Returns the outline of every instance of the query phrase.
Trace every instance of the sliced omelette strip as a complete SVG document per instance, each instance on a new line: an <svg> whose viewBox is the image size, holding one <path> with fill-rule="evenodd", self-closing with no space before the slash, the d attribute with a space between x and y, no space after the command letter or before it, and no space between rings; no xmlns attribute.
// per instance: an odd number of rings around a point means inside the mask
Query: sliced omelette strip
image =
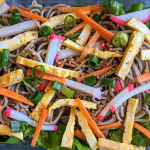
<svg viewBox="0 0 150 150"><path fill-rule="evenodd" d="M0 87L6 87L20 82L23 81L24 75L23 70L22 69L18 69L18 70L10 72L11 73L4 74L4 75L0 77Z"/></svg>
<svg viewBox="0 0 150 150"><path fill-rule="evenodd" d="M134 145L129 145L129 150L145 150L145 147L139 146L141 147L138 147Z"/></svg>
<svg viewBox="0 0 150 150"><path fill-rule="evenodd" d="M27 66L32 68L36 66L37 65L43 65L45 69L45 73L49 73L49 74L61 77L67 77L69 76L74 77L78 77L80 73L79 71L75 71L64 69L54 66L46 64L46 63L34 61L34 60L24 58L19 56L17 59L16 63ZM40 71L42 71L40 67L35 68Z"/></svg>
<svg viewBox="0 0 150 150"><path fill-rule="evenodd" d="M51 112L51 111L55 109L57 109L63 106L76 107L77 107L77 105L75 101L75 99L60 99L58 100L51 105L48 110L49 112L49 116ZM97 108L97 104L95 103L83 100L81 100L85 108L86 107L88 109L96 109Z"/></svg>
<svg viewBox="0 0 150 150"><path fill-rule="evenodd" d="M71 108L69 119L69 120L67 124L66 129L63 135L61 143L61 147L65 147L71 149L72 149L73 142L74 136L74 132L75 118L75 112L74 114L75 109L73 108Z"/></svg>
<svg viewBox="0 0 150 150"><path fill-rule="evenodd" d="M0 0L0 5L4 2L6 1L4 0Z"/></svg>
<svg viewBox="0 0 150 150"><path fill-rule="evenodd" d="M103 51L93 48L92 48L89 53L89 55L95 55L99 58L102 59L106 59L112 57L122 57L122 55L112 52L107 51ZM82 53L84 51L84 47L79 45L76 43L68 39L64 41L62 45L65 46L66 46L78 52Z"/></svg>
<svg viewBox="0 0 150 150"><path fill-rule="evenodd" d="M81 33L76 41L76 43L82 46L84 46L86 44L89 37L91 33L92 27L87 24L86 24L83 29Z"/></svg>
<svg viewBox="0 0 150 150"><path fill-rule="evenodd" d="M145 39L150 45L150 30L149 29L145 24L138 20L134 17L133 16L127 24L128 26L138 31L144 33L142 34L146 34Z"/></svg>
<svg viewBox="0 0 150 150"><path fill-rule="evenodd" d="M64 20L66 16L71 15L76 19L80 19L76 14L76 12L72 12L74 13L68 13L55 16L49 19L51 20L49 21L44 22L41 26L45 26L45 25L50 27L53 28L58 27L56 26L64 24ZM69 17L68 16L67 23L71 23L72 21L73 20ZM87 15L90 15L92 13L89 11L85 11L83 12Z"/></svg>
<svg viewBox="0 0 150 150"><path fill-rule="evenodd" d="M81 130L84 134L89 145L92 150L94 150L98 149L98 143L96 138L94 134L89 126L87 121L82 112L81 111L77 111L79 112L76 112L76 114L78 118L78 122L81 128Z"/></svg>
<svg viewBox="0 0 150 150"><path fill-rule="evenodd" d="M7 40L0 41L0 51L4 49L9 49L11 51L15 50L25 45L29 42L38 38L38 32L36 31L28 31L30 32L25 32L22 34L20 34L16 36L11 39L7 39Z"/></svg>
<svg viewBox="0 0 150 150"><path fill-rule="evenodd" d="M30 115L29 117L35 119L37 122L39 120L42 113L42 110L47 107L47 106L50 102L54 96L55 95L55 91L50 87L46 93L44 95L42 99L37 105Z"/></svg>
<svg viewBox="0 0 150 150"><path fill-rule="evenodd" d="M140 50L140 59L143 60L150 60L150 49L144 49Z"/></svg>
<svg viewBox="0 0 150 150"><path fill-rule="evenodd" d="M132 134L134 119L135 113L138 105L138 101L140 100L136 99L130 98L128 102L126 117L124 127L125 125L125 127L122 140L123 140L123 143L127 143L129 145L131 143L132 139Z"/></svg>
<svg viewBox="0 0 150 150"><path fill-rule="evenodd" d="M0 124L0 135L4 135L17 137L18 138L22 140L23 140L23 134L24 133L20 132L11 133L11 128L10 127L6 125Z"/></svg>
<svg viewBox="0 0 150 150"><path fill-rule="evenodd" d="M121 62L117 68L116 73L115 71L116 76L117 74L123 81L125 78L128 74L130 70L132 64L134 60L134 57L138 54L139 50L139 49L141 46L144 40L145 36L144 34L140 32L135 31L133 32L132 32L130 40L126 49L123 55L123 57L121 61Z"/></svg>

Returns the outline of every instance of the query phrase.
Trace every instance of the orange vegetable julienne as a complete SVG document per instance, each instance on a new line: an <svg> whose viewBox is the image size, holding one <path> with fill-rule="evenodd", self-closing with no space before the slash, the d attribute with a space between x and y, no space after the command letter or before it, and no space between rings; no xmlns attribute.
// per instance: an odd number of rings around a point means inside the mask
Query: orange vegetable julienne
<svg viewBox="0 0 150 150"><path fill-rule="evenodd" d="M51 21L49 19L42 17L33 13L27 11L19 8L12 5L9 10L9 11L13 11L14 9L18 9L21 15L22 16L28 18L37 20L42 21Z"/></svg>
<svg viewBox="0 0 150 150"><path fill-rule="evenodd" d="M78 129L77 128L74 132L74 135L86 142L86 138L84 134Z"/></svg>
<svg viewBox="0 0 150 150"><path fill-rule="evenodd" d="M62 12L77 12L78 10L87 11L98 9L99 9L99 5L97 4L95 5L88 6L80 7L59 7L58 10Z"/></svg>
<svg viewBox="0 0 150 150"><path fill-rule="evenodd" d="M93 119L92 119L90 115L84 106L79 98L75 99L75 101L77 105L78 108L79 106L79 108L87 120L90 126L92 126L92 129L95 129L93 131L96 135L100 135L97 137L102 138L106 138L100 130Z"/></svg>
<svg viewBox="0 0 150 150"><path fill-rule="evenodd" d="M44 92L47 92L50 87L51 86L53 82L51 81L49 81L49 82L44 90Z"/></svg>
<svg viewBox="0 0 150 150"><path fill-rule="evenodd" d="M139 76L137 76L137 79L138 83L148 80L150 80L150 73L145 73L147 74L143 74Z"/></svg>
<svg viewBox="0 0 150 150"><path fill-rule="evenodd" d="M94 13L105 10L105 7L100 7L100 8L90 11L93 13Z"/></svg>
<svg viewBox="0 0 150 150"><path fill-rule="evenodd" d="M63 68L64 64L65 66L65 61L63 61L59 67L62 68Z"/></svg>
<svg viewBox="0 0 150 150"><path fill-rule="evenodd" d="M87 74L83 76L77 78L78 83L79 82L83 80L88 77L93 76L91 75L97 76L111 69L114 65L110 65L112 66L109 66L100 70L93 72L89 74Z"/></svg>
<svg viewBox="0 0 150 150"><path fill-rule="evenodd" d="M31 144L31 146L35 146L37 140L42 127L48 114L48 110L47 109L43 109L39 122L36 128L36 130L33 137Z"/></svg>
<svg viewBox="0 0 150 150"><path fill-rule="evenodd" d="M85 22L89 25L95 30L99 32L101 36L109 42L111 42L112 39L114 34L106 29L104 28L92 19L85 14L80 10L78 10L76 14L77 16L84 20L84 22Z"/></svg>
<svg viewBox="0 0 150 150"><path fill-rule="evenodd" d="M1 112L2 107L0 104L0 110Z"/></svg>
<svg viewBox="0 0 150 150"><path fill-rule="evenodd" d="M89 41L85 48L84 49L84 50L79 58L78 57L77 63L81 62L88 54L95 43L98 39L100 35L98 31L96 31L96 32Z"/></svg>
<svg viewBox="0 0 150 150"><path fill-rule="evenodd" d="M111 129L111 128L120 127L122 125L120 121L119 121L115 123L102 126L98 126L100 130Z"/></svg>
<svg viewBox="0 0 150 150"><path fill-rule="evenodd" d="M55 76L47 73L46 72L42 78L43 79L49 80L53 81L56 80L64 84L65 84L66 78L62 77ZM34 72L37 77L40 77L41 73L41 71L37 70L34 71ZM27 69L27 75L31 75L31 69Z"/></svg>
<svg viewBox="0 0 150 150"><path fill-rule="evenodd" d="M81 23L75 27L71 30L66 33L65 36L68 35L72 34L77 31L84 27L86 24L87 23L83 22Z"/></svg>
<svg viewBox="0 0 150 150"><path fill-rule="evenodd" d="M150 131L147 130L147 129L135 122L134 121L133 127L140 131L141 132L150 139Z"/></svg>
<svg viewBox="0 0 150 150"><path fill-rule="evenodd" d="M16 100L24 103L29 105L34 106L34 104L30 101L21 95L17 93L7 89L0 87L0 95L2 95Z"/></svg>

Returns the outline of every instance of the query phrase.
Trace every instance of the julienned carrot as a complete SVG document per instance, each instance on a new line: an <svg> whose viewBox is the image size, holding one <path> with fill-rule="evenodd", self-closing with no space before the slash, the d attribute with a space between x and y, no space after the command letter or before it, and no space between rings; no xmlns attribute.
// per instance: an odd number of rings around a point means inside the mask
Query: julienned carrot
<svg viewBox="0 0 150 150"><path fill-rule="evenodd" d="M83 53L81 55L78 59L77 61L78 63L82 61L88 54L95 43L98 39L100 35L98 31L96 31L96 32L89 41L85 48L84 49Z"/></svg>
<svg viewBox="0 0 150 150"><path fill-rule="evenodd" d="M94 13L105 10L105 7L100 7L100 8L92 10L91 12Z"/></svg>
<svg viewBox="0 0 150 150"><path fill-rule="evenodd" d="M0 110L1 112L2 107L0 104Z"/></svg>
<svg viewBox="0 0 150 150"><path fill-rule="evenodd" d="M76 136L86 142L86 138L84 134L78 129L77 128L74 132L75 136Z"/></svg>
<svg viewBox="0 0 150 150"><path fill-rule="evenodd" d="M111 42L112 39L114 34L106 29L104 28L92 19L85 14L80 10L78 10L76 14L77 16L84 20L84 22L85 22L90 25L93 29L99 32L101 36L109 42Z"/></svg>
<svg viewBox="0 0 150 150"><path fill-rule="evenodd" d="M42 17L33 13L27 11L19 8L12 5L9 10L12 11L15 9L18 9L21 15L22 16L28 18L37 20L42 21L51 21L49 19Z"/></svg>
<svg viewBox="0 0 150 150"><path fill-rule="evenodd" d="M150 80L150 73L145 73L147 74L143 74L139 76L137 76L137 79L138 83L148 80Z"/></svg>
<svg viewBox="0 0 150 150"><path fill-rule="evenodd" d="M112 124L102 126L98 126L99 129L102 130L114 128L119 127L122 125L120 121L117 122Z"/></svg>
<svg viewBox="0 0 150 150"><path fill-rule="evenodd" d="M65 36L71 34L72 34L77 31L84 27L86 24L87 23L83 22L81 23L75 27L71 30L66 33Z"/></svg>
<svg viewBox="0 0 150 150"><path fill-rule="evenodd" d="M30 101L21 95L17 93L7 89L0 87L0 95L1 95L14 99L29 105L34 106L34 104Z"/></svg>
<svg viewBox="0 0 150 150"><path fill-rule="evenodd" d="M42 127L48 114L48 110L47 109L43 109L39 122L36 128L36 130L33 137L31 144L31 146L35 146L36 142Z"/></svg>
<svg viewBox="0 0 150 150"><path fill-rule="evenodd" d="M64 84L65 84L66 78L62 77L55 76L47 73L46 72L42 78L43 79L49 80L53 81L56 80ZM34 72L37 77L40 77L41 73L41 71L35 70ZM31 69L27 69L27 75L31 75Z"/></svg>
<svg viewBox="0 0 150 150"><path fill-rule="evenodd" d="M141 132L150 139L150 131L147 130L147 129L140 125L135 122L134 121L133 127L140 131Z"/></svg>
<svg viewBox="0 0 150 150"><path fill-rule="evenodd" d="M62 12L77 12L78 10L87 11L98 9L99 9L99 5L97 4L95 5L88 6L80 7L59 7L58 10Z"/></svg>
<svg viewBox="0 0 150 150"><path fill-rule="evenodd" d="M75 101L77 105L82 112L85 117L90 125L90 127L91 125L93 130L94 128L93 132L97 135L100 135L97 137L101 138L105 138L105 137L96 124L94 120L93 120L88 112L84 106L79 98L78 97Z"/></svg>
<svg viewBox="0 0 150 150"><path fill-rule="evenodd" d="M111 69L114 65L110 65L112 66L109 66L100 70L93 72L89 74L87 74L83 76L77 78L78 83L79 82L83 80L88 77L93 76L91 75L97 76Z"/></svg>
<svg viewBox="0 0 150 150"><path fill-rule="evenodd" d="M64 64L65 66L65 61L63 61L59 67L62 68L63 68Z"/></svg>
<svg viewBox="0 0 150 150"><path fill-rule="evenodd" d="M44 90L44 92L47 92L50 87L51 86L53 82L51 81L49 81L49 82Z"/></svg>

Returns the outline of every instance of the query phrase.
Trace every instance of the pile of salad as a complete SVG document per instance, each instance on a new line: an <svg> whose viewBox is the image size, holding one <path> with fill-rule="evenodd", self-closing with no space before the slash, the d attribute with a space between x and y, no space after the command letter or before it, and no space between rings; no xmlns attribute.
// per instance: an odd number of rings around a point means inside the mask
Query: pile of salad
<svg viewBox="0 0 150 150"><path fill-rule="evenodd" d="M90 150L103 149L116 150L143 150L150 145L150 43L150 8L146 8L143 3L132 4L126 12L122 3L113 0L101 2L101 8L99 4L91 5L71 5L61 4L43 7L34 0L28 8L21 6L8 6L6 2L0 0L0 144L13 144L30 143L32 147L40 146L48 150Z"/></svg>

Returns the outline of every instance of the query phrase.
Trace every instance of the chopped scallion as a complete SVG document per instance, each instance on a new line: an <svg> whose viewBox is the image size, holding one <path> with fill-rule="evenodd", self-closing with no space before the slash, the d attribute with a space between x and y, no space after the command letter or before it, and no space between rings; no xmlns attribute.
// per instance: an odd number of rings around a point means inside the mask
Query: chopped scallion
<svg viewBox="0 0 150 150"><path fill-rule="evenodd" d="M39 31L40 34L44 37L46 37L50 35L52 30L49 26L42 26Z"/></svg>
<svg viewBox="0 0 150 150"><path fill-rule="evenodd" d="M94 56L91 56L88 62L88 66L93 68L97 66L99 60L97 56L93 55Z"/></svg>
<svg viewBox="0 0 150 150"><path fill-rule="evenodd" d="M55 80L53 83L52 88L54 91L59 92L60 92L61 88L63 85L63 84Z"/></svg>
<svg viewBox="0 0 150 150"><path fill-rule="evenodd" d="M102 78L101 81L101 85L109 86L114 87L115 87L116 81L115 79L107 78Z"/></svg>
<svg viewBox="0 0 150 150"><path fill-rule="evenodd" d="M147 94L145 98L145 103L149 105L150 105L150 94Z"/></svg>
<svg viewBox="0 0 150 150"><path fill-rule="evenodd" d="M45 69L43 65L36 65L36 66L32 68L31 73L34 78L40 79L44 76L45 72ZM40 67L42 71L40 77L38 78L35 74L34 72L37 67Z"/></svg>
<svg viewBox="0 0 150 150"><path fill-rule="evenodd" d="M69 30L75 27L76 21L75 17L71 15L69 15L65 17L64 22L65 28ZM67 24L67 20L69 16L73 21L73 26L70 28Z"/></svg>
<svg viewBox="0 0 150 150"><path fill-rule="evenodd" d="M92 17L95 22L99 23L102 19L96 12Z"/></svg>
<svg viewBox="0 0 150 150"><path fill-rule="evenodd" d="M9 51L10 53L9 49L3 49L2 54L2 68L7 68L8 62L9 64L8 56L9 58Z"/></svg>
<svg viewBox="0 0 150 150"><path fill-rule="evenodd" d="M10 25L13 25L19 23L21 15L18 9L15 9L11 12Z"/></svg>
<svg viewBox="0 0 150 150"><path fill-rule="evenodd" d="M66 85L63 85L61 89L61 92L67 97L71 99L75 93L75 92L69 89L68 89Z"/></svg>
<svg viewBox="0 0 150 150"><path fill-rule="evenodd" d="M84 79L86 84L89 85L97 82L95 76L93 75Z"/></svg>

